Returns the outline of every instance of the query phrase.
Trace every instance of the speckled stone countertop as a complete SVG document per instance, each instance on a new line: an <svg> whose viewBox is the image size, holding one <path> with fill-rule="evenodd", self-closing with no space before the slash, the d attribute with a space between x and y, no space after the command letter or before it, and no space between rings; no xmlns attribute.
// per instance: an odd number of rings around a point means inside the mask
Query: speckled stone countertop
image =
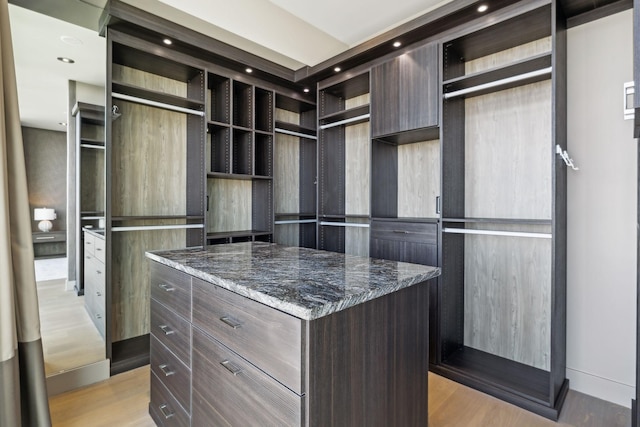
<svg viewBox="0 0 640 427"><path fill-rule="evenodd" d="M248 242L209 246L203 249L192 249L146 252L148 258L302 319L313 320L367 301L422 282L440 275L440 269L435 267L347 255L333 252L258 242Z"/></svg>

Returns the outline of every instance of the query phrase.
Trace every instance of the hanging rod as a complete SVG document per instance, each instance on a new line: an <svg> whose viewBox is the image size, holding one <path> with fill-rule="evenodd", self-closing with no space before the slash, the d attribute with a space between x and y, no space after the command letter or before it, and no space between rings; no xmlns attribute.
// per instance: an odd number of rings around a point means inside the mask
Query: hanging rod
<svg viewBox="0 0 640 427"><path fill-rule="evenodd" d="M169 104L159 102L146 99L118 93L112 93L112 97L123 100L151 106L184 113L196 115L203 117L205 113L201 111L180 107Z"/></svg>
<svg viewBox="0 0 640 427"><path fill-rule="evenodd" d="M105 148L105 146L102 146L90 144L80 144L80 147L85 148L96 149L100 149L104 150Z"/></svg>
<svg viewBox="0 0 640 427"><path fill-rule="evenodd" d="M285 134L298 137L317 140L317 136L301 133L279 128L275 128L275 132L278 133Z"/></svg>
<svg viewBox="0 0 640 427"><path fill-rule="evenodd" d="M320 222L320 225L327 226L350 227L355 227L368 228L371 226L368 224L357 223L337 222L327 222L324 221Z"/></svg>
<svg viewBox="0 0 640 427"><path fill-rule="evenodd" d="M370 114L368 113L366 114L339 121L323 125L320 126L321 131L322 130L354 122L368 119L370 118Z"/></svg>
<svg viewBox="0 0 640 427"><path fill-rule="evenodd" d="M444 94L444 99L448 99L480 91L486 89L493 88L511 83L516 82L543 75L551 74L552 70L552 66L547 68L541 69L518 75L490 82Z"/></svg>
<svg viewBox="0 0 640 427"><path fill-rule="evenodd" d="M204 224L184 224L182 225L169 225L147 226L122 226L112 227L111 230L116 232L133 231L163 230L176 229L193 229L204 228Z"/></svg>
<svg viewBox="0 0 640 427"><path fill-rule="evenodd" d="M275 221L274 223L275 225L292 224L298 224L313 223L317 223L317 219L309 219L305 220L283 220Z"/></svg>
<svg viewBox="0 0 640 427"><path fill-rule="evenodd" d="M450 228L444 228L444 233L462 234L485 235L501 236L514 237L523 237L536 238L551 239L552 235L549 233L521 232L500 231L496 230L482 230L472 229Z"/></svg>

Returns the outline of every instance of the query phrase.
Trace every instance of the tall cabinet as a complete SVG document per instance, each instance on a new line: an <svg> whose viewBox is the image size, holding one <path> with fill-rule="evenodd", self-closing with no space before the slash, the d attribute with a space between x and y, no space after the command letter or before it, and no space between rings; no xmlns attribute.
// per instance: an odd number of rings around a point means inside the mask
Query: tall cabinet
<svg viewBox="0 0 640 427"><path fill-rule="evenodd" d="M566 167L555 151L566 149L565 38L564 20L555 1L535 1L502 10L490 19L461 29L442 42L442 190L441 255L442 275L440 284L438 353L434 371L555 420L569 388L565 377L566 315Z"/></svg>

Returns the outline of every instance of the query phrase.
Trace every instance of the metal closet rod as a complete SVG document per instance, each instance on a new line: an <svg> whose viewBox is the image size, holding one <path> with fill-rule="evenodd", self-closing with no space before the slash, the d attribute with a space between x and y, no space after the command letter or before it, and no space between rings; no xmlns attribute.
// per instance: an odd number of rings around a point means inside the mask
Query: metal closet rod
<svg viewBox="0 0 640 427"><path fill-rule="evenodd" d="M540 238L547 239L551 239L553 234L547 233L523 232L500 231L498 230L481 230L473 229L451 228L445 228L442 230L446 233L461 234L486 235L498 236L517 237Z"/></svg>
<svg viewBox="0 0 640 427"><path fill-rule="evenodd" d="M347 119L323 125L320 126L321 131L322 130L354 122L362 120L365 120L370 118L370 114L368 113L366 114Z"/></svg>
<svg viewBox="0 0 640 427"><path fill-rule="evenodd" d="M183 224L181 225L168 225L146 226L122 226L112 227L111 230L116 232L133 231L163 230L178 229L193 229L204 228L204 224Z"/></svg>
<svg viewBox="0 0 640 427"><path fill-rule="evenodd" d="M112 97L123 100L156 107L178 112L180 112L204 117L205 113L201 111L175 106L173 105L132 96L124 94L116 93L112 93Z"/></svg>
<svg viewBox="0 0 640 427"><path fill-rule="evenodd" d="M337 222L323 221L319 224L325 226L350 227L354 227L369 228L370 226L369 224L355 223L341 222Z"/></svg>
<svg viewBox="0 0 640 427"><path fill-rule="evenodd" d="M308 219L304 220L283 220L275 221L274 223L275 225L292 224L298 224L313 223L317 223L317 219Z"/></svg>
<svg viewBox="0 0 640 427"><path fill-rule="evenodd" d="M552 67L548 67L543 69L537 70L514 76L467 88L443 94L444 99L448 99L480 91L485 89L489 89L511 83L516 82L543 75L551 74L552 70Z"/></svg>
<svg viewBox="0 0 640 427"><path fill-rule="evenodd" d="M317 136L301 133L287 130L279 128L275 128L275 132L278 133L285 134L298 137L310 139L317 140Z"/></svg>

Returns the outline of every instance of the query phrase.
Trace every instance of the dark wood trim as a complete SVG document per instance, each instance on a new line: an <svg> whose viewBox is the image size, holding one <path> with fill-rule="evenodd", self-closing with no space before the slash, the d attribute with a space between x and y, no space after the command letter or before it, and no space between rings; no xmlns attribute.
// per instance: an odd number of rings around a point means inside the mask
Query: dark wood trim
<svg viewBox="0 0 640 427"><path fill-rule="evenodd" d="M567 24L567 28L571 28L618 13L624 11L633 7L633 0L619 0L612 3L592 9L586 12L570 17L566 20Z"/></svg>
<svg viewBox="0 0 640 427"><path fill-rule="evenodd" d="M143 335L111 343L111 367L110 374L111 376L149 364L150 358L150 334Z"/></svg>

